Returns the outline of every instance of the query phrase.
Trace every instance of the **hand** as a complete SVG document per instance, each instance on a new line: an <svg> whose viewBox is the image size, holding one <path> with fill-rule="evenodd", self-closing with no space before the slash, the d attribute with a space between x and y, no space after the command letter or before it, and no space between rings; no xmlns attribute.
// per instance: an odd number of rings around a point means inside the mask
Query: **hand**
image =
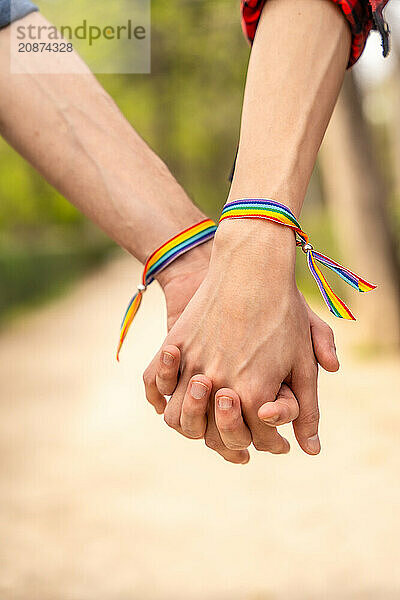
<svg viewBox="0 0 400 600"><path fill-rule="evenodd" d="M248 453L235 451L247 447L251 441L250 434L243 421L240 398L233 390L223 389L218 392L215 404L215 420L223 445L216 450L228 461L238 463L248 462L249 457ZM165 396L172 395L178 383L181 353L178 347L167 345L154 359L146 372L146 396L159 414L164 412L166 404ZM213 382L202 373L193 377L188 387L182 407L180 422L183 436L194 439L203 438L207 427L207 411ZM339 367L332 329L306 305L316 360L326 371L335 372ZM276 399L262 406L258 412L259 418L267 425L275 427L291 422L299 416L299 406L292 391L287 385L282 384Z"/></svg>
<svg viewBox="0 0 400 600"><path fill-rule="evenodd" d="M243 462L249 456L237 453L229 458L222 440L231 448L246 447L251 437L243 422L240 410L240 398L231 390L222 390L223 403L217 402L215 413L220 435L216 436L208 425L208 436L212 433L213 439L217 438L217 450L230 460L234 457L234 462ZM180 353L177 347L164 345L163 349L165 353L157 356L145 373L146 393L149 400L159 412L163 411L166 403L162 394L170 394L175 390L180 362ZM192 397L190 386L181 403L182 410L179 419L179 423L173 422L173 426L189 437L202 437L205 429L205 413L213 383L204 374L194 378L195 383L202 384L197 387L196 397L201 389L207 390L201 399ZM308 337L312 336L316 358L328 371L336 371L339 367L334 346L333 335L329 327L311 311L296 289L296 306L299 301L307 315ZM299 408L295 397L288 386L282 386L277 399L264 405L259 411L259 416L265 423L277 425L296 419ZM281 452L287 451L288 445L276 432L274 427L273 436L267 435L272 445L265 449ZM312 442L303 441L301 433L307 429L301 422L301 414L296 423L303 449L311 453L315 453L315 448L319 449L319 443L312 448ZM232 408L228 411L226 406L231 400ZM168 360L170 364L166 364L161 357ZM218 393L217 400L221 398L221 393ZM168 421L168 409L165 417ZM220 404L226 407L220 409ZM194 410L195 416L191 415Z"/></svg>
<svg viewBox="0 0 400 600"><path fill-rule="evenodd" d="M184 255L168 267L165 271L161 272L157 278L165 294L167 310L167 326L168 332L177 320L204 279L208 270L211 253L212 242L208 242ZM144 375L144 379L147 398L159 414L163 414L167 401L157 388L155 377L151 377L148 368ZM249 459L248 451L231 450L224 446L220 452L225 459L234 463L246 463ZM171 394L175 388L178 377L179 365L180 361L176 362L173 356L166 352L163 356L162 366L173 373L172 377L175 381ZM206 396L202 401L207 406L212 385L207 378L203 376L200 380L200 389L203 393L206 388ZM180 350L174 347L172 352Z"/></svg>
<svg viewBox="0 0 400 600"><path fill-rule="evenodd" d="M181 256L164 270L159 273L157 279L165 295L167 311L167 329L170 330L182 313L204 279L208 271L211 253L212 240L202 245Z"/></svg>

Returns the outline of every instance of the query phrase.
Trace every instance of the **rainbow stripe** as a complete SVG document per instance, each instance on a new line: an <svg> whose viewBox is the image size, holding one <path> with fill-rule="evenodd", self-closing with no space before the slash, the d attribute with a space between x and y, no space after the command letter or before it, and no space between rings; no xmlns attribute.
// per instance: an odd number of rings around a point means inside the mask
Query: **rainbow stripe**
<svg viewBox="0 0 400 600"><path fill-rule="evenodd" d="M117 352L117 360L119 360L119 354L132 322L140 306L143 294L147 287L155 278L158 273L159 273L180 256L189 250L213 238L217 227L215 223L210 219L204 219L204 220L186 229L169 240L153 252L147 260L143 269L142 280L137 292L131 299L123 319L120 332L120 337Z"/></svg>
<svg viewBox="0 0 400 600"><path fill-rule="evenodd" d="M262 218L279 223L292 228L297 231L302 233L300 225L290 209L284 205L277 202L265 199L244 199L230 202L225 205L220 218L220 222L226 219L239 218Z"/></svg>
<svg viewBox="0 0 400 600"><path fill-rule="evenodd" d="M330 311L337 317L355 321L354 315L342 300L335 294L318 266L318 262L332 270L348 284L360 292L367 292L377 288L354 273L328 257L318 252L310 245L308 235L302 230L298 221L289 208L282 204L269 199L240 199L226 204L222 212L220 223L227 219L250 218L265 219L292 228L297 237L297 245L302 246L307 255L307 261L309 268Z"/></svg>

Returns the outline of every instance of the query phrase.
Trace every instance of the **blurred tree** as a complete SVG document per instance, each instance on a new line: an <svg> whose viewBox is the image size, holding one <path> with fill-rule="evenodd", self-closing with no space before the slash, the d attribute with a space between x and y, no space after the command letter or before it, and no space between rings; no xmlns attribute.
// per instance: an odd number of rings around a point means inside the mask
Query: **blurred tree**
<svg viewBox="0 0 400 600"><path fill-rule="evenodd" d="M211 215L216 216L226 197L229 187L228 177L234 160L239 132L241 105L249 48L244 39L240 25L239 7L235 0L206 1L178 0L171 5L160 0L152 0L152 68L151 75L101 77L101 81L114 97L132 124L163 159L194 200Z"/></svg>
<svg viewBox="0 0 400 600"><path fill-rule="evenodd" d="M392 54L394 57L394 72L391 78L391 85L393 97L393 103L392 101L393 110L391 116L392 122L389 128L389 136L391 144L392 169L394 181L394 186L395 198L398 207L400 204L400 109L399 111L400 103L400 40L396 36L392 34Z"/></svg>
<svg viewBox="0 0 400 600"><path fill-rule="evenodd" d="M371 281L378 284L378 290L369 294L368 298L352 297L352 305L362 321L362 343L386 349L398 347L400 343L400 274L395 242L387 206L388 192L375 159L368 125L364 117L360 95L352 72L348 72L334 114L321 150L321 163L325 195L334 224L334 228L346 263Z"/></svg>
<svg viewBox="0 0 400 600"><path fill-rule="evenodd" d="M241 32L238 0L177 0L170 4L162 0L152 0L152 71L150 75L103 75L98 79L116 101L130 122L163 159L194 200L211 215L216 217L229 189L228 177L234 160L239 131L242 96L249 50ZM72 264L94 264L94 254L103 257L112 245L10 148L0 140L0 287L0 308L28 297L34 280L39 294L41 288L46 292L52 278L64 279L66 271ZM323 176L333 216L339 207L349 205L357 218L367 196L374 199L366 202L373 214L379 209L380 183L372 182L375 166L371 171L366 141L368 134L365 122L360 128L358 121L362 116L357 98L344 101L344 95L336 113L342 126L336 129L331 142L327 143L327 158ZM350 265L384 284L380 292L372 294L361 303L359 314L375 310L370 326L383 336L378 315L381 309L393 324L387 337L388 343L398 329L397 320L388 316L395 313L396 295L394 283L386 285L385 280L396 281L390 274L394 267L372 270L373 260L379 266L391 252L386 241L379 241L385 234L385 226L380 227L377 241L353 239L353 226L347 222L339 230L338 240ZM310 221L318 212L315 228L323 228L324 246L329 251L326 215L315 210L316 191L312 188L313 212L306 218L317 241L318 235ZM382 304L372 307L383 296L388 297L388 311ZM119 6L125 3L125 13L129 14L130 0L116 0ZM307 277L306 284L314 291L311 280ZM370 232L371 228L364 225L361 230ZM350 130L343 130L348 121ZM352 120L351 109L357 113ZM346 153L351 157L346 165ZM368 314L363 323L369 322Z"/></svg>
<svg viewBox="0 0 400 600"><path fill-rule="evenodd" d="M229 185L228 178L234 159L239 130L241 101L249 49L242 35L237 0L204 1L178 0L174 3L152 0L152 71L150 75L103 75L98 78L135 128L165 161L195 201L211 215L216 216L226 197ZM51 280L64 280L68 266L93 264L93 252L103 257L111 246L104 236L58 194L15 152L0 140L0 312L9 304L16 303L42 291L47 294ZM125 3L123 14L129 14L130 0L116 0L119 8Z"/></svg>

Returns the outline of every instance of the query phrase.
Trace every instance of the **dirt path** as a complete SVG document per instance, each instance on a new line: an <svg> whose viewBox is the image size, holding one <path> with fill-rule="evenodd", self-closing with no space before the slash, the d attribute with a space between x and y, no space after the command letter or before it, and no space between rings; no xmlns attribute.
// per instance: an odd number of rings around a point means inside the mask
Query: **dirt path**
<svg viewBox="0 0 400 600"><path fill-rule="evenodd" d="M343 359L341 375L321 377L322 438L325 449L319 458L308 458L294 447L290 455L281 457L253 453L252 462L246 467L228 465L197 442L187 441L165 427L145 403L141 383L141 372L162 339L164 313L159 289L150 288L119 366L113 360L120 315L138 277L138 266L125 258L115 262L79 285L72 293L11 326L0 338L0 600L324 600L351 599L392 600L400 598L400 446L399 360L355 365Z"/></svg>

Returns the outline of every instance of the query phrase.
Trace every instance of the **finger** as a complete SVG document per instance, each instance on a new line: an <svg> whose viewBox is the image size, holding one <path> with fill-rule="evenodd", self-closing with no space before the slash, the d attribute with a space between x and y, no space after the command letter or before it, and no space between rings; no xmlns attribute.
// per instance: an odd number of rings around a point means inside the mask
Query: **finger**
<svg viewBox="0 0 400 600"><path fill-rule="evenodd" d="M223 388L218 390L215 396L215 417L216 425L221 437L223 444L228 448L232 450L242 450L248 447L252 441L250 432L243 420L240 399L236 392L227 388Z"/></svg>
<svg viewBox="0 0 400 600"><path fill-rule="evenodd" d="M247 464L251 458L248 450L232 450L227 448L223 443L215 422L215 410L213 402L209 402L207 414L207 427L205 435L205 442L208 447L222 456L227 461L236 464Z"/></svg>
<svg viewBox="0 0 400 600"><path fill-rule="evenodd" d="M159 391L156 384L156 371L159 358L157 355L150 364L146 370L143 375L143 380L145 388L145 394L148 401L155 409L158 414L162 414L163 413L167 403L165 398Z"/></svg>
<svg viewBox="0 0 400 600"><path fill-rule="evenodd" d="M318 362L326 371L333 372L337 372L340 366L336 351L334 336L332 329L308 307L311 335L315 356Z"/></svg>
<svg viewBox="0 0 400 600"><path fill-rule="evenodd" d="M246 403L242 402L242 410L245 421L251 432L253 444L256 449L260 451L270 452L274 454L287 454L290 450L290 444L284 437L279 434L275 427L263 423L259 418L257 413L263 401L252 400ZM266 395L265 401L273 402L276 397L276 392Z"/></svg>
<svg viewBox="0 0 400 600"><path fill-rule="evenodd" d="M297 400L289 386L285 384L282 384L275 401L263 404L258 411L258 417L266 424L274 427L289 423L297 419L299 412L299 406Z"/></svg>
<svg viewBox="0 0 400 600"><path fill-rule="evenodd" d="M187 388L183 401L180 422L183 434L190 438L203 438L205 433L207 422L207 408L212 387L212 381L204 375L200 374L192 377Z"/></svg>
<svg viewBox="0 0 400 600"><path fill-rule="evenodd" d="M156 386L161 395L168 396L172 395L176 387L178 380L178 376L181 356L179 348L172 345L164 346L160 354L156 377Z"/></svg>
<svg viewBox="0 0 400 600"><path fill-rule="evenodd" d="M310 366L301 368L300 371L293 371L291 386L299 404L299 416L293 423L295 435L301 448L308 454L315 455L319 453L321 448L318 434L319 418L319 413L317 391L317 375L318 369L316 364L312 363Z"/></svg>
<svg viewBox="0 0 400 600"><path fill-rule="evenodd" d="M177 387L168 402L164 412L164 419L167 425L173 429L174 429L183 435L185 435L181 427L181 417L182 407L187 387L190 379L184 374L182 374L179 380Z"/></svg>

